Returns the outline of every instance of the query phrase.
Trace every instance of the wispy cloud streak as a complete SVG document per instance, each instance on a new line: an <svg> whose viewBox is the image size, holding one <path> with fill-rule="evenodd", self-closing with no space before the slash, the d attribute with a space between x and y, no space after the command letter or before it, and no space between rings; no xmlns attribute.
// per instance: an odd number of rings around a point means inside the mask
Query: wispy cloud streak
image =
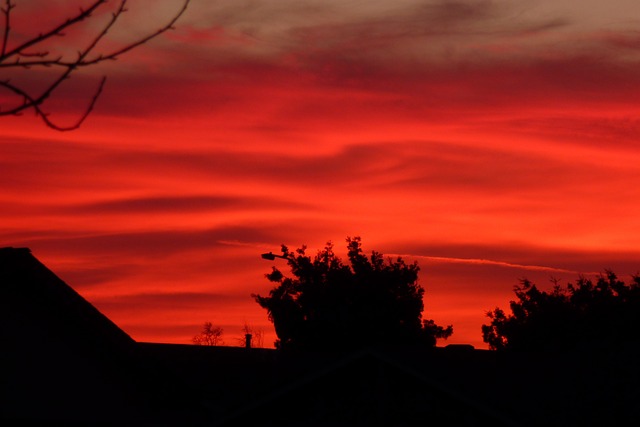
<svg viewBox="0 0 640 427"><path fill-rule="evenodd" d="M597 272L582 272L560 268L535 265L526 265L494 260L484 259L460 258L414 255L402 255L402 257L420 260L424 260L428 262L465 264L472 265L487 265L510 268L522 270L526 270L556 273L568 273L577 275L586 274L594 275L599 273Z"/></svg>

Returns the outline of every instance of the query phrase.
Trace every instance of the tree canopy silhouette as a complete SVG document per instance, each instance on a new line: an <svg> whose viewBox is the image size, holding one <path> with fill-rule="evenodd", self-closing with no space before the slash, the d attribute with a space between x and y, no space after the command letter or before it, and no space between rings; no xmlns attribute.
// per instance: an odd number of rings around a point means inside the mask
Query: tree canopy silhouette
<svg viewBox="0 0 640 427"><path fill-rule="evenodd" d="M527 279L514 289L517 300L510 303L511 314L507 315L502 309L497 308L486 314L491 320L490 324L482 326L483 340L494 350L563 350L583 348L613 348L628 344L640 345L640 276L632 276L632 283L628 285L618 279L612 271L607 271L595 281L580 276L575 285L570 283L565 288L556 283L551 292L541 291Z"/></svg>
<svg viewBox="0 0 640 427"><path fill-rule="evenodd" d="M165 24L133 41L106 51L99 50L116 23L127 10L127 0L119 0L116 7L110 10L106 6L109 0L95 0L84 7L76 8L71 6L69 15L50 28L39 29L33 36L24 36L28 33L22 29L16 32L12 31L14 9L18 9L15 0L0 0L0 90L0 116L17 116L30 109L50 128L61 131L76 130L90 114L105 84L106 77L102 78L88 104L76 123L69 126L60 126L51 120L43 105L65 81L69 79L74 72L103 62L117 59L121 55L143 44L169 30L186 10L190 0L183 0L176 13ZM61 39L69 30L77 28L84 23L94 35L82 38L79 46L63 43ZM112 13L104 20L97 19L98 15L109 11ZM58 74L47 70L59 70ZM33 79L40 83L34 85Z"/></svg>
<svg viewBox="0 0 640 427"><path fill-rule="evenodd" d="M276 284L267 297L252 295L260 306L266 309L278 335L277 347L307 349L333 348L346 349L371 345L413 345L418 344L434 346L437 338L448 338L453 332L452 326L443 327L436 325L433 320L422 320L424 289L417 283L419 268L417 263L408 264L401 258L385 260L382 254L374 251L368 257L362 252L360 237L346 239L349 264L345 264L334 252L331 241L313 258L306 255L304 246L292 253L282 244L282 257L286 259L293 277L287 277L276 267L265 277Z"/></svg>

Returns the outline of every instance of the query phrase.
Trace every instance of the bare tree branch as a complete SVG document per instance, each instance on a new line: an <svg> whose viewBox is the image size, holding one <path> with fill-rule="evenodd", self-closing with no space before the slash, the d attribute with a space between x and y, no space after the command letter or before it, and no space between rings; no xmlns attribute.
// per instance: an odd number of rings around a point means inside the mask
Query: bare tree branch
<svg viewBox="0 0 640 427"><path fill-rule="evenodd" d="M109 0L96 0L87 10L80 9L80 13L72 18L68 18L66 21L52 29L44 33L41 33L37 36L23 43L9 51L0 58L0 62L4 61L5 58L9 58L16 55L23 55L25 50L26 49L39 44L53 36L62 35L65 29L91 16L92 12L96 10L99 7L105 4ZM15 7L10 0L5 1L13 7Z"/></svg>
<svg viewBox="0 0 640 427"><path fill-rule="evenodd" d="M10 16L11 10L16 6L10 2L12 0L5 0L5 7L1 9L2 13L4 14L5 22L2 43L2 47L0 51L0 58L3 58L5 56L8 40L10 28Z"/></svg>
<svg viewBox="0 0 640 427"><path fill-rule="evenodd" d="M4 16L4 29L2 39L2 48L0 56L0 69L23 69L52 67L60 67L64 69L57 78L53 78L39 94L33 95L23 88L7 80L0 80L0 88L4 88L18 96L22 101L13 105L6 109L0 108L0 116L11 116L20 115L24 110L33 109L38 117L50 128L60 131L76 130L85 120L94 108L95 104L103 89L107 77L103 77L96 91L79 119L73 126L60 126L51 121L48 113L43 110L42 105L64 81L69 79L72 73L82 67L88 67L109 60L114 60L131 50L144 44L167 31L173 29L176 22L185 12L191 0L184 0L179 10L165 25L141 38L107 54L98 54L94 57L90 58L100 41L104 39L119 19L127 10L127 0L121 0L117 8L106 23L86 47L79 51L77 57L73 60L64 60L62 56L51 58L48 50L37 50L44 42L54 37L64 36L64 31L74 25L91 17L97 9L109 0L97 0L85 9L80 9L79 13L48 31L40 34L12 48L8 48L11 31L10 22L11 12L15 5L11 0L5 0L4 7L0 10ZM36 48L30 52L26 49Z"/></svg>

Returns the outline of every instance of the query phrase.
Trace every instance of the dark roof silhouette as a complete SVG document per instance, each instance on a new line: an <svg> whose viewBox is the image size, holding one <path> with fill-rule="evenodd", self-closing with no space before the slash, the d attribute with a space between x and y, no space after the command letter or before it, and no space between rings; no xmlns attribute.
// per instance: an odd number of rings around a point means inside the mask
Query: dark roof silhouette
<svg viewBox="0 0 640 427"><path fill-rule="evenodd" d="M0 289L3 300L7 301L6 313L18 317L24 317L24 311L28 306L33 311L32 315L47 316L47 322L40 327L55 321L60 333L73 331L75 337L96 346L102 346L127 350L135 344L134 340L34 257L28 248L0 248L0 272L3 285ZM37 340L37 332L29 338Z"/></svg>
<svg viewBox="0 0 640 427"><path fill-rule="evenodd" d="M298 352L285 351L136 342L35 258L28 249L2 248L0 252L0 316L2 349L0 356L0 422L81 425L241 426L246 425L309 426L436 425L553 426L576 425L636 425L628 419L637 419L640 376L640 349L632 347L618 353L498 353L462 345L439 348L400 348L377 346L356 352Z"/></svg>
<svg viewBox="0 0 640 427"><path fill-rule="evenodd" d="M158 410L160 396L150 374L137 358L136 342L36 259L27 248L0 248L0 341L2 346L1 359L0 418L15 421L81 423L112 423L117 425L138 420L152 420L164 410Z"/></svg>

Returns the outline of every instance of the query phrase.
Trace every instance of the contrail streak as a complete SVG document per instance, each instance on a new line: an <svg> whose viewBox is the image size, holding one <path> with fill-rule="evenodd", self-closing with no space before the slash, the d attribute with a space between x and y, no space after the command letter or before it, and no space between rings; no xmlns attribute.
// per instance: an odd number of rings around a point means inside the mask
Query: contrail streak
<svg viewBox="0 0 640 427"><path fill-rule="evenodd" d="M417 255L393 255L396 256L401 256L405 258L410 258L423 259L429 261L444 263L455 263L477 265L492 265L502 267L527 270L536 271L541 271L558 273L583 274L599 274L596 272L581 272L573 270L544 266L519 264L500 261L476 258L466 258L446 257Z"/></svg>

